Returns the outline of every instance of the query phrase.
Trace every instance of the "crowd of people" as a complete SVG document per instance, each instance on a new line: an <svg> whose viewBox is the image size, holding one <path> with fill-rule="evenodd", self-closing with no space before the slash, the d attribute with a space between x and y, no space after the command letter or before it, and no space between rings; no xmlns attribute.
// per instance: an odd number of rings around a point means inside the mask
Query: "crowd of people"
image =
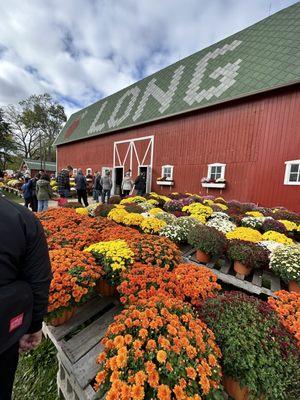
<svg viewBox="0 0 300 400"><path fill-rule="evenodd" d="M103 175L99 172L97 170L92 178L92 196L95 202L108 203L110 198L113 184L110 170L106 170ZM146 194L146 176L143 172L133 181L131 174L131 170L128 170L125 174L121 186L121 198L132 194L135 189L138 196ZM58 173L57 179L58 191L61 198L68 198L70 195L70 178L73 173L73 168L69 165ZM88 192L87 177L83 175L82 169L78 169L75 179L75 186L78 202L84 206L88 206Z"/></svg>
<svg viewBox="0 0 300 400"><path fill-rule="evenodd" d="M53 197L53 192L50 183L50 177L46 173L41 171L32 178L28 177L25 177L25 181L21 188L23 195L26 207L31 207L32 211L37 212L44 211L48 209L48 204L49 200Z"/></svg>
<svg viewBox="0 0 300 400"><path fill-rule="evenodd" d="M73 167L69 165L59 172L56 177L54 175L50 177L46 172L42 170L32 177L25 171L18 171L14 174L16 179L24 181L21 187L23 195L25 206L35 212L39 212L47 210L49 201L55 198L55 194L52 189L50 181L55 179L58 194L60 199L58 200L62 205L71 195L71 179L73 176ZM110 199L113 184L110 170L105 170L103 174L97 171L92 175L84 175L82 169L78 169L74 179L75 188L78 202L87 208L88 204L88 197L90 194L95 202L108 203ZM146 192L146 175L143 171L133 180L130 169L125 172L120 188L120 196L124 197L134 193L143 196Z"/></svg>

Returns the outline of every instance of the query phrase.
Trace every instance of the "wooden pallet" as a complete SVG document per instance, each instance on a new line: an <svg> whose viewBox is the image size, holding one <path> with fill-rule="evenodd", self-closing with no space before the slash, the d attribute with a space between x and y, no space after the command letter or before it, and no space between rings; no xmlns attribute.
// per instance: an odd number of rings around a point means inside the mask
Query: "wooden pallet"
<svg viewBox="0 0 300 400"><path fill-rule="evenodd" d="M92 400L96 398L96 394L93 388L93 381L99 368L96 363L97 355L101 352L102 348L100 341L104 335L108 326L113 320L114 316L118 314L122 308L118 300L113 298L96 296L77 310L74 317L63 325L58 327L53 327L44 323L43 328L44 335L50 338L58 352L57 356L59 365L59 369L57 377L58 395L66 400Z"/></svg>
<svg viewBox="0 0 300 400"><path fill-rule="evenodd" d="M253 294L259 295L264 294L270 296L274 296L274 292L282 289L284 284L279 278L269 271L256 271L247 277L243 275L236 273L231 265L228 261L223 259L219 261L220 266L218 266L214 263L208 263L205 265L198 262L195 257L196 250L187 245L182 247L184 262L191 262L197 265L202 265L212 269L217 276L219 280L225 283L247 291Z"/></svg>

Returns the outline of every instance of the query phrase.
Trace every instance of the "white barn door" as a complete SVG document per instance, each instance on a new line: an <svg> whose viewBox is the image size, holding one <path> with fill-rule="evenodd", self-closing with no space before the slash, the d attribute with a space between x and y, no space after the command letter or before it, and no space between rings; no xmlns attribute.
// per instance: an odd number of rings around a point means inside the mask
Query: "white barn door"
<svg viewBox="0 0 300 400"><path fill-rule="evenodd" d="M147 167L147 192L151 191L152 172L153 164L154 142L154 136L146 136L148 137L135 138L122 141L114 142L113 167L113 174L114 178L113 187L115 193L117 183L115 178L116 174L116 169L122 167L123 169L123 174L125 174L127 170L131 170L131 175L134 180L140 172L140 167Z"/></svg>

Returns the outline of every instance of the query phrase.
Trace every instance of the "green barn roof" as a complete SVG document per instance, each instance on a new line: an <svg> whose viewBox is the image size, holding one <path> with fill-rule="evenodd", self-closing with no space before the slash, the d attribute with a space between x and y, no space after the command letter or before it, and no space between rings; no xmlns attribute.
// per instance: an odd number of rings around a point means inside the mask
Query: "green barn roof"
<svg viewBox="0 0 300 400"><path fill-rule="evenodd" d="M29 169L32 170L40 170L41 168L41 161L39 160L24 159L22 164L26 164ZM46 171L50 171L55 172L56 170L56 163L54 162L46 161L42 161L42 169L43 167Z"/></svg>
<svg viewBox="0 0 300 400"><path fill-rule="evenodd" d="M292 84L300 81L300 2L289 7L215 44L177 62L140 81L73 114L69 119L54 144L59 145L119 130L194 110L257 93Z"/></svg>

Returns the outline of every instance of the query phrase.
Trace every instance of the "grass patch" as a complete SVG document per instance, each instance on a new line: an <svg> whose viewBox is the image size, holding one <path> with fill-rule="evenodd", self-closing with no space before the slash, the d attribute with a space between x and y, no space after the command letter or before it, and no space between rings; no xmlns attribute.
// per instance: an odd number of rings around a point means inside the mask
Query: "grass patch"
<svg viewBox="0 0 300 400"><path fill-rule="evenodd" d="M52 343L49 339L45 339L37 350L21 355L20 358L15 380L14 389L14 400L59 400L57 393L56 376L58 368L56 356L56 350Z"/></svg>

